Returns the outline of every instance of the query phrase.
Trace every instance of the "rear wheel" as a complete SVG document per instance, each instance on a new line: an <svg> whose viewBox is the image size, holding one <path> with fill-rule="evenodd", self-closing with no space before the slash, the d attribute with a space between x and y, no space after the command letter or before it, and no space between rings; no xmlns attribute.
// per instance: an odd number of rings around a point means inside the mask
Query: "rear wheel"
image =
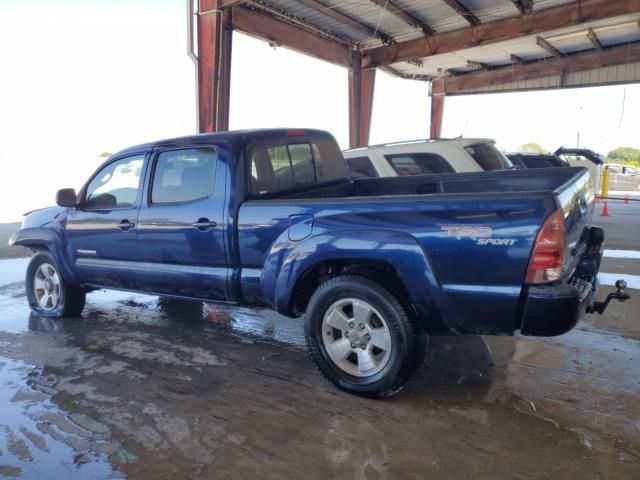
<svg viewBox="0 0 640 480"><path fill-rule="evenodd" d="M43 316L62 317L79 315L84 308L86 296L85 291L79 287L73 286L64 280L54 259L48 252L42 252L33 256L27 269L26 282L26 289L28 301L33 312Z"/></svg>
<svg viewBox="0 0 640 480"><path fill-rule="evenodd" d="M372 397L388 397L399 391L424 358L426 338L423 328L418 327L396 297L378 283L368 278L356 275L342 275L329 280L319 287L310 300L305 320L305 331L311 355L322 373L339 388L354 394Z"/></svg>

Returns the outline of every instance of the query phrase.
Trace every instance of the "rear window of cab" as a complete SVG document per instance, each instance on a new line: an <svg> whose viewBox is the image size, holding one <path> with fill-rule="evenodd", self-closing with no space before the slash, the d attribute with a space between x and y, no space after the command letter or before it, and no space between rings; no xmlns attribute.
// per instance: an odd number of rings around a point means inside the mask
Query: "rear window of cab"
<svg viewBox="0 0 640 480"><path fill-rule="evenodd" d="M335 141L329 138L313 138L293 136L266 142L256 143L250 148L249 157L250 193L257 196L271 194L293 189L300 186L348 178L348 171L344 158Z"/></svg>

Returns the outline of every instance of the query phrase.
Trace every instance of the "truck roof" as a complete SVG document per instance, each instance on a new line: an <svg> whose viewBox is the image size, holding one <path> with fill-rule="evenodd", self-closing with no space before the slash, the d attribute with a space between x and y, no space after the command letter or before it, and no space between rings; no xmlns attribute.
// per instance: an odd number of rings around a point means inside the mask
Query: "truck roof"
<svg viewBox="0 0 640 480"><path fill-rule="evenodd" d="M254 141L267 140L272 138L296 136L330 137L333 138L329 132L323 130L302 128L262 128L258 129L250 129L204 133L153 141L133 146L119 151L112 155L112 157L136 153L158 147L170 147L193 143L201 143L205 144L209 141L220 141L233 142L241 140L245 142L250 141Z"/></svg>

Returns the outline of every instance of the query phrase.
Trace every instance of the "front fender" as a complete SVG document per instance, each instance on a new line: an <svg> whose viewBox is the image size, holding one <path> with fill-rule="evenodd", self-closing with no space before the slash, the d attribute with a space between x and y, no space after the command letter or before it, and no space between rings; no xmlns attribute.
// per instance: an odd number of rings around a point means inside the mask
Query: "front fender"
<svg viewBox="0 0 640 480"><path fill-rule="evenodd" d="M46 248L53 257L58 265L65 280L73 284L77 283L75 274L69 263L65 254L64 223L64 215L57 215L48 222L40 226L30 218L32 214L25 219L23 228L19 230L13 235L9 241L9 245L16 245L23 246L34 249L39 249Z"/></svg>
<svg viewBox="0 0 640 480"><path fill-rule="evenodd" d="M266 297L271 299L275 309L280 313L289 314L293 291L297 282L306 271L323 262L339 260L350 260L375 261L385 263L393 267L399 276L421 321L430 328L443 328L444 301L439 284L432 269L426 254L413 237L403 232L381 230L363 230L353 231L341 230L328 233L323 233L286 247L272 249L265 265L264 285Z"/></svg>

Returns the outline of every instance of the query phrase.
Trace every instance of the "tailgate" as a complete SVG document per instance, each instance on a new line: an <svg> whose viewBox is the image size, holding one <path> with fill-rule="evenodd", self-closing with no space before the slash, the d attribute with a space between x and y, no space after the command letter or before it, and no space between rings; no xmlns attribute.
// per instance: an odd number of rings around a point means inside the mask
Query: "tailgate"
<svg viewBox="0 0 640 480"><path fill-rule="evenodd" d="M595 197L593 187L588 170L581 169L555 192L559 208L563 209L565 220L565 226L567 247L565 251L564 273L563 277L567 278L572 276L580 259L588 247L590 240L588 228L591 224L595 203Z"/></svg>

